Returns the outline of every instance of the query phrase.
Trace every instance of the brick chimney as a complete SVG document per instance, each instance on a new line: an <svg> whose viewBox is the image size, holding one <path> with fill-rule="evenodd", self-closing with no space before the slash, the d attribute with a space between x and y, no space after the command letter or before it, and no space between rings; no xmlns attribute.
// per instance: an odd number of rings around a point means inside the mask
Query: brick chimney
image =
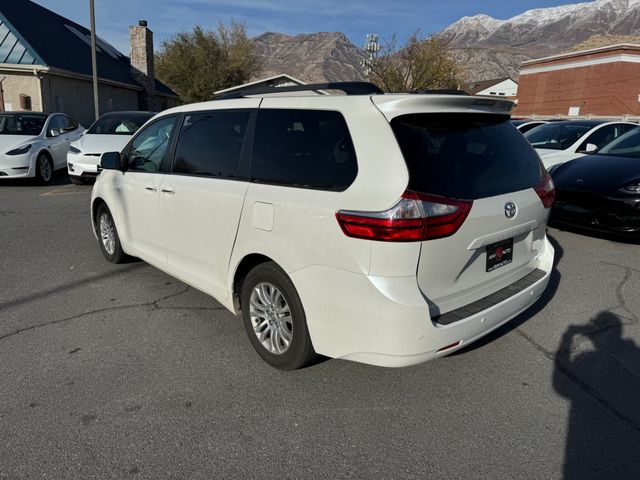
<svg viewBox="0 0 640 480"><path fill-rule="evenodd" d="M154 63L153 32L147 28L147 20L140 20L137 26L129 26L131 52L130 57L133 78L144 87L140 100L140 109L153 111L157 109L156 104L155 76Z"/></svg>

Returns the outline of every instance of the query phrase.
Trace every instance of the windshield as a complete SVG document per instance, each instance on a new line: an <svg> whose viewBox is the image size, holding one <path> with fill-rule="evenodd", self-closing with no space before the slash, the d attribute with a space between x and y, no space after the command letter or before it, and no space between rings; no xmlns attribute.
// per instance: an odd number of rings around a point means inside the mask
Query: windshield
<svg viewBox="0 0 640 480"><path fill-rule="evenodd" d="M586 133L595 126L593 125L558 123L549 123L538 127L525 133L525 137L535 148L561 150L567 149Z"/></svg>
<svg viewBox="0 0 640 480"><path fill-rule="evenodd" d="M39 135L42 131L47 117L40 115L18 114L0 114L0 134L5 135L24 135L35 136Z"/></svg>
<svg viewBox="0 0 640 480"><path fill-rule="evenodd" d="M615 140L604 147L597 153L600 155L610 155L630 157L640 157L640 127L637 127L622 135Z"/></svg>
<svg viewBox="0 0 640 480"><path fill-rule="evenodd" d="M152 114L146 114L134 113L136 114L111 115L106 115L97 120L90 128L87 133L92 134L117 135L132 135L148 120L154 115Z"/></svg>

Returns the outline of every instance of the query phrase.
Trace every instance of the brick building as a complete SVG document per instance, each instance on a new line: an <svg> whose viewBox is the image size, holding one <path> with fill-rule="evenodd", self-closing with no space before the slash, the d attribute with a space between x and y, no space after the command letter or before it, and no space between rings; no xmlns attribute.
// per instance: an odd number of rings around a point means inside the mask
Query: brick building
<svg viewBox="0 0 640 480"><path fill-rule="evenodd" d="M605 116L640 115L640 45L628 44L621 44L531 60L522 64L519 78L518 105L513 114L520 115L596 115Z"/></svg>

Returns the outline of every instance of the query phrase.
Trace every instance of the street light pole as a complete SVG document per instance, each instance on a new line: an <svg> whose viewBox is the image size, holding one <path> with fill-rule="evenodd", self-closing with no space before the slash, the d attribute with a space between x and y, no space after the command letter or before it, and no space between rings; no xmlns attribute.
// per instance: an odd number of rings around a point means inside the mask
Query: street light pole
<svg viewBox="0 0 640 480"><path fill-rule="evenodd" d="M96 121L99 117L99 103L98 82L97 67L96 44L95 14L94 4L94 0L90 0L90 12L91 34L91 45L92 63L93 85L95 115Z"/></svg>

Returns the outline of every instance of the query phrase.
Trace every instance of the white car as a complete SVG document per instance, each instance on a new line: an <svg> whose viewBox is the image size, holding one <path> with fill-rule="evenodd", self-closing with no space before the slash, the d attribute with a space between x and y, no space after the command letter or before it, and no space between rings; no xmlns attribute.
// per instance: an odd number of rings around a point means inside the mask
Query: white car
<svg viewBox="0 0 640 480"><path fill-rule="evenodd" d="M535 128L525 133L525 137L537 151L546 169L586 155L592 154L623 134L635 128L639 128L638 123L624 122L609 122L598 120L571 120L573 121L552 122Z"/></svg>
<svg viewBox="0 0 640 480"><path fill-rule="evenodd" d="M105 258L117 264L128 255L136 256L210 295L234 313L240 313L256 353L275 368L290 369L306 366L316 354L389 367L407 366L444 356L477 340L530 307L543 293L552 270L554 251L546 236L546 223L554 196L553 184L532 147L509 121L511 101L459 95L384 94L372 84L338 84L348 95L295 96L298 89L331 90L331 84L276 88L279 96L268 96L274 88L245 92L243 97L182 106L161 113L139 130L122 153L105 152L91 198L92 225Z"/></svg>
<svg viewBox="0 0 640 480"><path fill-rule="evenodd" d="M65 167L67 153L70 143L80 137L85 129L69 116L58 113L50 114L31 112L0 112L0 179L35 178L42 184L49 184L54 172Z"/></svg>
<svg viewBox="0 0 640 480"><path fill-rule="evenodd" d="M548 121L540 120L512 120L512 122L517 129L523 134L541 125L549 123Z"/></svg>
<svg viewBox="0 0 640 480"><path fill-rule="evenodd" d="M81 137L70 145L67 157L67 167L69 176L74 184L82 184L88 181L93 181L98 172L98 166L101 154L105 152L122 150L135 132L147 121L155 115L151 112L113 112L102 115Z"/></svg>

